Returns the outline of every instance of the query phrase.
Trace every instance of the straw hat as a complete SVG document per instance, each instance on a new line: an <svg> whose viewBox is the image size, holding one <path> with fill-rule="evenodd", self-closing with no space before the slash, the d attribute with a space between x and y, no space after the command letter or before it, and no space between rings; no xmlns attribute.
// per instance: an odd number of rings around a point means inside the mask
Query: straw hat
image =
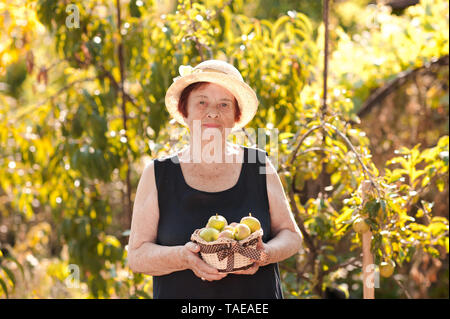
<svg viewBox="0 0 450 319"><path fill-rule="evenodd" d="M166 92L165 103L168 111L176 121L185 126L187 125L178 109L178 102L182 91L189 85L196 82L211 82L219 85L225 88L232 93L237 100L241 111L241 116L239 121L234 124L233 131L244 127L253 118L257 110L258 104L258 100L256 94L250 86L245 83L239 71L232 65L224 61L218 60L207 60L199 64L195 67L183 65L179 67L180 76L173 79L173 82Z"/></svg>

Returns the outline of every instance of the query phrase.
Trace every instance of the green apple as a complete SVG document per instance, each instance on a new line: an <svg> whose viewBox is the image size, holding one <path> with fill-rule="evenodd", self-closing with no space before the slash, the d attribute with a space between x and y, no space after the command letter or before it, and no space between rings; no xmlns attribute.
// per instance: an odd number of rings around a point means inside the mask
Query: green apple
<svg viewBox="0 0 450 319"><path fill-rule="evenodd" d="M235 228L235 232L234 236L237 241L242 240L248 237L251 233L251 229L245 224L238 224Z"/></svg>
<svg viewBox="0 0 450 319"><path fill-rule="evenodd" d="M234 232L232 230L228 229L224 229L223 231L219 233L218 238L225 238L234 239Z"/></svg>
<svg viewBox="0 0 450 319"><path fill-rule="evenodd" d="M199 233L199 236L206 241L209 242L217 240L219 235L219 231L217 229L209 227L205 227L204 229L203 227Z"/></svg>
<svg viewBox="0 0 450 319"><path fill-rule="evenodd" d="M353 223L352 227L355 232L362 234L370 230L370 228L368 224L361 218L357 218Z"/></svg>
<svg viewBox="0 0 450 319"><path fill-rule="evenodd" d="M211 216L209 219L207 224L206 227L214 228L220 231L226 226L228 225L227 221L223 216L216 214L215 216Z"/></svg>
<svg viewBox="0 0 450 319"><path fill-rule="evenodd" d="M379 267L380 275L383 277L387 278L391 276L394 272L395 268L395 263L390 258L389 260L382 262Z"/></svg>
<svg viewBox="0 0 450 319"><path fill-rule="evenodd" d="M261 227L259 220L252 216L251 217L251 213L249 213L249 216L243 217L240 222L242 224L246 224L250 229L252 233L260 229Z"/></svg>
<svg viewBox="0 0 450 319"><path fill-rule="evenodd" d="M234 237L235 230L234 225L233 227L230 223L230 225L225 226L222 231L223 231L227 230L232 232L232 233ZM236 225L238 224L236 223L235 223Z"/></svg>

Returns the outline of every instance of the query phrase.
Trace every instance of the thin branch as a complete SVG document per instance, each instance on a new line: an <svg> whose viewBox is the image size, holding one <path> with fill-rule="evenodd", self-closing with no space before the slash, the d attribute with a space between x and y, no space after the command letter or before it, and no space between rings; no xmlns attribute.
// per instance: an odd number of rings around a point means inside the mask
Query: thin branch
<svg viewBox="0 0 450 319"><path fill-rule="evenodd" d="M392 7L392 9L403 9L417 4L421 1L417 0L393 0L389 1L385 4Z"/></svg>
<svg viewBox="0 0 450 319"><path fill-rule="evenodd" d="M300 136L301 128L299 128L292 139L290 143L287 145L287 149L292 149L299 137ZM277 173L279 173L286 170L286 167L283 165L279 165L278 170L277 168ZM288 157L289 159L289 156L286 156L286 162Z"/></svg>
<svg viewBox="0 0 450 319"><path fill-rule="evenodd" d="M407 299L412 299L411 295L409 293L405 287L401 282L401 281L396 278L395 279L395 275L393 278L394 280L397 284L402 290L405 295L406 295Z"/></svg>
<svg viewBox="0 0 450 319"><path fill-rule="evenodd" d="M280 269L284 270L291 273L295 273L296 275L302 279L304 279L308 281L310 281L310 278L306 277L303 273L299 273L296 269L293 268L283 264L284 263L280 263L279 265Z"/></svg>
<svg viewBox="0 0 450 319"><path fill-rule="evenodd" d="M328 123L324 123L324 126L330 128L336 132L344 141L350 148L357 158L365 174L371 182L371 183L375 188L377 191L379 196L381 196L381 191L379 188L378 184L374 181L374 177L363 162L359 153L358 153L353 145L347 137L339 130L333 125L332 125Z"/></svg>
<svg viewBox="0 0 450 319"><path fill-rule="evenodd" d="M224 10L225 8L230 7L233 1L234 0L229 0L223 7L219 9L215 12L214 16L211 17L211 20L213 20L217 18L218 18L219 14L221 14Z"/></svg>
<svg viewBox="0 0 450 319"><path fill-rule="evenodd" d="M296 157L300 147L306 138L314 131L322 127L322 125L316 125L312 127L303 135L302 135L295 149L292 154L291 153L290 159L287 164L283 165L284 164L281 165L284 171L288 170L293 164L294 161Z"/></svg>
<svg viewBox="0 0 450 319"><path fill-rule="evenodd" d="M330 267L329 268L329 269L323 272L323 275L325 275L329 273L333 272L341 268L343 268L347 266L352 265L358 262L360 262L359 257L355 257L351 258L345 262L340 264L334 265Z"/></svg>
<svg viewBox="0 0 450 319"><path fill-rule="evenodd" d="M298 155L299 156L303 155L309 152L313 152L320 151L325 153L328 152L333 153L333 151L329 149L318 147L312 147L300 152ZM297 171L296 171L292 180L292 189L294 193L300 193L301 191L297 189L296 188L296 183ZM280 167L279 172L281 169Z"/></svg>
<svg viewBox="0 0 450 319"><path fill-rule="evenodd" d="M211 55L211 49L209 48L205 45L201 43L195 35L191 36L193 37L191 37L195 44L195 46L200 55L201 61L204 61L205 59L204 54L203 56L202 46L206 48ZM197 28L194 20L191 20L191 24L192 30L194 31L194 35L197 32ZM193 4L192 1L192 0L190 2L191 8Z"/></svg>
<svg viewBox="0 0 450 319"><path fill-rule="evenodd" d="M434 59L426 63L422 66L411 70L407 70L400 73L393 79L389 81L383 86L377 89L369 96L361 107L357 114L360 118L368 114L374 106L379 104L383 99L396 89L401 86L413 77L415 77L417 73L424 70L428 70L434 67L447 66L449 65L449 55L445 55L437 59ZM352 120L351 124L355 124Z"/></svg>
<svg viewBox="0 0 450 319"><path fill-rule="evenodd" d="M247 130L243 127L242 126L242 130L250 141L251 145L255 145L255 142L252 137L248 134Z"/></svg>
<svg viewBox="0 0 450 319"><path fill-rule="evenodd" d="M310 249L311 253L315 256L317 250L312 239L305 226L304 227L304 222L296 203L295 199L295 195L292 190L289 190L288 193L289 199L290 197L291 205L294 210L294 214L297 218L297 223L302 234L304 239L304 241L309 249ZM279 177L284 178L283 174Z"/></svg>
<svg viewBox="0 0 450 319"><path fill-rule="evenodd" d="M116 91L121 92L121 93L125 99L127 101L131 102L135 107L139 107L137 100L133 96L129 94L124 90L122 90L123 83L119 84L112 74L111 73L111 72L106 69L103 64L95 64L95 63L91 65L93 65L97 68L102 72L98 75L101 77L105 76L110 80L112 85ZM84 65L84 62L80 60L75 56L71 57L80 65ZM68 59L65 60L70 62Z"/></svg>
<svg viewBox="0 0 450 319"><path fill-rule="evenodd" d="M323 101L320 114L321 121L323 124L325 116L327 112L327 86L328 64L328 58L329 28L328 14L329 10L329 0L323 0L323 18L325 30L324 41L324 58L323 81Z"/></svg>
<svg viewBox="0 0 450 319"><path fill-rule="evenodd" d="M55 67L59 64L65 61L66 61L66 59L62 59L60 60L59 60L53 63L49 66L47 67L43 66L43 69L44 67L46 72L47 72L51 70L51 69Z"/></svg>
<svg viewBox="0 0 450 319"><path fill-rule="evenodd" d="M40 107L45 104L49 101L52 100L58 96L72 87L77 84L96 80L95 76L94 77L86 78L76 80L68 84L61 88L54 94L48 97L44 100L34 105L30 106L20 109L17 116L14 118L17 120L21 119L25 114L29 114Z"/></svg>
<svg viewBox="0 0 450 319"><path fill-rule="evenodd" d="M295 269L292 267L290 267L282 263L279 264L279 265L281 269L285 270L292 273L296 273L297 272L296 269Z"/></svg>
<svg viewBox="0 0 450 319"><path fill-rule="evenodd" d="M127 100L124 85L126 75L125 74L125 64L123 50L123 40L120 31L122 22L121 19L121 13L120 0L116 0L117 20L117 31L119 34L119 42L117 50L118 58L119 62L120 80L120 89L122 100L121 108L122 110L122 119L124 131L125 131L124 136L127 140L126 147L125 162L127 167L126 170L126 210L128 218L129 225L131 225L132 211L131 191L130 168L131 165L129 157L129 145L127 133L127 119L126 102Z"/></svg>
<svg viewBox="0 0 450 319"><path fill-rule="evenodd" d="M131 103L136 107L139 107L138 103L135 97L134 97L125 91L121 89L121 87L110 71L108 71L101 63L97 66L100 68L101 72L101 76L105 76L110 80L112 85L114 89L120 92L124 95L125 99Z"/></svg>
<svg viewBox="0 0 450 319"><path fill-rule="evenodd" d="M331 152L329 153L334 152L331 150L326 148L318 147L312 147L310 148L309 148L300 152L298 155L303 155L309 152L314 152L318 151L325 152Z"/></svg>

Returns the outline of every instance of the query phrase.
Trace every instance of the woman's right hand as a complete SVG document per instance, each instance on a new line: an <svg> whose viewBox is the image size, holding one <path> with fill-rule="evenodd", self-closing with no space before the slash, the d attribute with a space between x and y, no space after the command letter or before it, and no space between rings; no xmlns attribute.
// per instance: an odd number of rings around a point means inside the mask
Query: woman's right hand
<svg viewBox="0 0 450 319"><path fill-rule="evenodd" d="M182 248L182 254L185 261L187 265L187 268L192 270L196 276L204 280L209 281L220 280L227 276L227 274L219 272L217 269L209 265L205 262L198 256L198 252L200 251L200 247L192 242L187 242Z"/></svg>

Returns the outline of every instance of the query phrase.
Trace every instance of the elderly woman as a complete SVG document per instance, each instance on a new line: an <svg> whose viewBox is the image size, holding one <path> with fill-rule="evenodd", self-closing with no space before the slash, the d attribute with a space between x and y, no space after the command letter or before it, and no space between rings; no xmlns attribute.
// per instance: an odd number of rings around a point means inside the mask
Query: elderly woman
<svg viewBox="0 0 450 319"><path fill-rule="evenodd" d="M256 113L258 102L255 92L244 82L240 72L233 66L220 60L207 60L194 67L181 68L179 77L175 78L166 95L166 105L170 114L180 123L188 127L190 132L190 142L188 146L172 156L156 159L147 165L142 174L136 193L128 250L128 264L132 271L153 276L153 298L283 298L278 263L299 251L302 241L302 237L293 217L277 172L263 150L226 142L230 132L244 127ZM230 221L238 221L250 213L260 221L264 234L259 246L266 258L259 260L250 268L229 273L220 272L199 257L199 246L189 240L194 230L204 227L210 216L218 213Z"/></svg>

